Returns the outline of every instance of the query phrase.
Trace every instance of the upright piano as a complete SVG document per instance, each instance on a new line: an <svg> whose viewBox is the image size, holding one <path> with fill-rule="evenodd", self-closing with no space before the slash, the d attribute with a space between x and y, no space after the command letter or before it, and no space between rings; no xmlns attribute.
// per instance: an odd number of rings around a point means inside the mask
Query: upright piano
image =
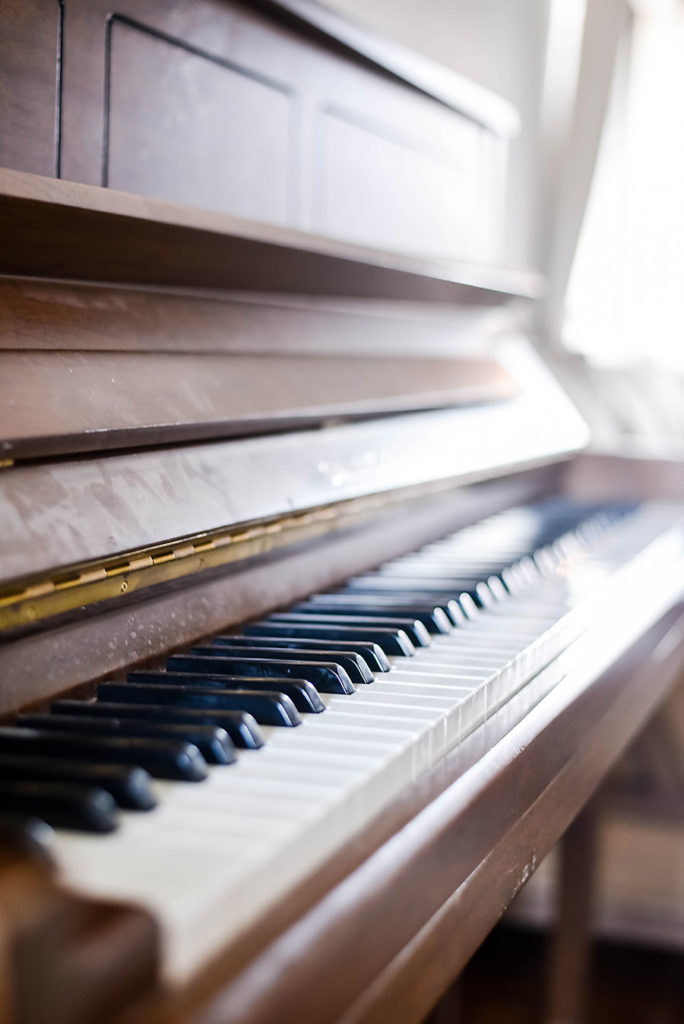
<svg viewBox="0 0 684 1024"><path fill-rule="evenodd" d="M586 454L587 428L529 340L530 309L544 288L536 274L499 268L507 149L518 119L508 104L455 75L372 35L308 0L137 0L3 0L0 10L0 206L2 213L0 364L0 865L3 1020L23 1022L187 1021L241 1024L421 1021L674 684L684 653L682 481L677 465Z"/></svg>

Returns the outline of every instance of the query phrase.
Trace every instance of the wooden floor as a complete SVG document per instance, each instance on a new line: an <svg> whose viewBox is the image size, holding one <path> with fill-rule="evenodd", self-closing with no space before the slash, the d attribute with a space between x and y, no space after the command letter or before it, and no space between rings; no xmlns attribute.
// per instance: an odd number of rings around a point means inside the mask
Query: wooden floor
<svg viewBox="0 0 684 1024"><path fill-rule="evenodd" d="M546 939L539 935L501 927L493 932L470 962L461 980L460 1013L444 1012L431 1018L445 1024L450 1020L463 1024L543 1024L544 982L543 973L546 951ZM654 950L600 943L595 949L588 1014L584 1024L684 1024L684 957Z"/></svg>

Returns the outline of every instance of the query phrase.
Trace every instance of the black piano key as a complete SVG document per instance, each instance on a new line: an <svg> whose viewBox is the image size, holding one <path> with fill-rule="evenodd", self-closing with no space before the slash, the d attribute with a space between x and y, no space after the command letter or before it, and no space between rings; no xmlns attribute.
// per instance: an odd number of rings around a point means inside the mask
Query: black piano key
<svg viewBox="0 0 684 1024"><path fill-rule="evenodd" d="M117 825L117 811L116 804L111 794L102 788L66 783L39 782L0 782L0 805L4 811L15 815L41 818L53 827L103 833L113 831Z"/></svg>
<svg viewBox="0 0 684 1024"><path fill-rule="evenodd" d="M226 634L212 637L210 644L225 643L242 648L254 645L280 648L293 651L302 650L322 651L333 654L338 651L351 652L368 666L370 672L389 672L391 667L386 655L378 645L371 642L359 642L348 640L332 641L317 639L304 640L278 636L264 636L257 639L251 636Z"/></svg>
<svg viewBox="0 0 684 1024"><path fill-rule="evenodd" d="M418 568L409 566L405 568L399 565L389 567L385 570L363 576L355 579L373 581L377 580L390 581L396 580L404 583L408 581L419 585L424 582L428 586L456 584L459 589L467 590L501 572L503 567L482 563L472 570L459 569L456 565L426 566Z"/></svg>
<svg viewBox="0 0 684 1024"><path fill-rule="evenodd" d="M84 737L81 733L57 732L3 726L0 730L0 752L8 754L27 754L32 751L36 757L63 757L67 759L97 763L130 764L143 767L153 775L162 778L189 781L199 781L205 778L207 773L206 762L194 744L170 740L152 739L147 740L97 736Z"/></svg>
<svg viewBox="0 0 684 1024"><path fill-rule="evenodd" d="M305 611L300 612L292 611L274 613L268 617L268 621L281 622L306 622L310 620L314 623L321 625L338 625L367 627L401 631L406 635L414 646L419 647L430 646L430 636L422 622L412 619L386 616L375 619L369 619L362 616L332 614L326 615L313 610L309 612Z"/></svg>
<svg viewBox="0 0 684 1024"><path fill-rule="evenodd" d="M345 653L341 651L332 652L307 650L303 648L297 649L296 653L290 650L264 646L253 640L249 647L231 644L228 638L221 638L201 646L193 647L190 654L209 654L213 656L239 656L243 658L266 658L270 659L325 662L340 665L345 671L354 685L364 685L373 681L373 676L366 662L353 652Z"/></svg>
<svg viewBox="0 0 684 1024"><path fill-rule="evenodd" d="M297 710L289 697L281 692L272 694L256 690L232 691L204 689L200 687L186 687L147 685L128 683L103 683L98 686L98 701L172 705L177 707L224 710L243 710L252 715L260 724L277 726L292 727L301 724L301 719Z"/></svg>
<svg viewBox="0 0 684 1024"><path fill-rule="evenodd" d="M357 591L366 595L369 600L375 600L376 595L391 595L397 599L411 600L419 593L422 597L427 598L443 606L449 601L452 609L455 605L456 610L455 615L451 613L455 624L460 624L464 612L468 618L472 608L476 611L481 608L482 604L475 587L470 591L459 589L445 589L438 587L426 591L422 586L418 592L414 591L408 587L376 586L369 585Z"/></svg>
<svg viewBox="0 0 684 1024"><path fill-rule="evenodd" d="M33 754L19 756L0 753L0 782L32 781L67 782L89 787L98 787L108 791L120 807L132 810L150 810L156 806L156 800L151 787L151 777L145 769L133 766L93 764L83 763L55 758L40 757Z"/></svg>
<svg viewBox="0 0 684 1024"><path fill-rule="evenodd" d="M418 589L414 590L402 590L396 593L384 588L374 590L368 589L350 590L342 589L331 595L336 599L369 602L375 607L382 608L397 605L409 605L418 609L432 609L437 606L446 614L451 623L456 626L462 624L463 614L457 599L452 592L425 592Z"/></svg>
<svg viewBox="0 0 684 1024"><path fill-rule="evenodd" d="M251 654L240 656L225 655L213 648L206 648L207 653L199 654L176 654L169 657L166 662L166 668L170 671L232 676L252 676L264 678L291 678L307 681L321 692L349 694L354 693L355 689L345 670L341 666L319 662L306 662L298 661L293 658L289 661L265 658L252 658ZM322 705L316 710L324 710Z"/></svg>
<svg viewBox="0 0 684 1024"><path fill-rule="evenodd" d="M290 698L298 711L306 713L320 713L325 711L325 706L314 686L306 680L294 678L283 678L211 675L207 672L141 672L130 673L127 677L127 681L145 685L157 685L195 687L243 692L247 689L254 689L275 694L284 693Z"/></svg>
<svg viewBox="0 0 684 1024"><path fill-rule="evenodd" d="M379 645L387 655L412 656L415 652L415 648L403 630L389 631L380 630L368 627L321 625L314 623L265 620L253 623L249 623L244 626L244 633L248 636L276 636L305 639L307 643L311 639L326 639L332 641L343 641L347 640L370 641Z"/></svg>
<svg viewBox="0 0 684 1024"><path fill-rule="evenodd" d="M136 719L143 718L161 722L215 725L224 729L236 747L244 749L260 749L264 744L264 739L258 724L251 714L241 710L215 710L207 713L200 709L192 709L154 704L108 703L66 699L54 703L51 707L52 714L96 716L123 718L130 717Z"/></svg>
<svg viewBox="0 0 684 1024"><path fill-rule="evenodd" d="M453 624L443 607L436 607L426 610L411 606L387 604L379 605L369 600L355 601L350 597L345 600L336 599L337 595L325 601L322 596L292 607L291 611L317 615L360 617L365 619L396 618L419 621L430 634L445 634L452 632Z"/></svg>
<svg viewBox="0 0 684 1024"><path fill-rule="evenodd" d="M370 574L350 578L344 585L344 590L354 592L376 589L381 592L394 590L401 591L405 590L429 594L435 591L440 592L472 592L477 584L492 574L488 571L484 574L478 573L465 577L460 574L449 574L444 577L433 578L417 573L408 572L404 574Z"/></svg>
<svg viewBox="0 0 684 1024"><path fill-rule="evenodd" d="M106 735L118 735L128 737L139 737L160 738L184 741L195 745L208 763L226 765L235 762L235 752L233 744L228 735L222 728L208 725L200 725L196 726L156 722L147 720L107 718L95 716L78 716L29 714L20 716L14 724L40 729L66 730Z"/></svg>
<svg viewBox="0 0 684 1024"><path fill-rule="evenodd" d="M432 580L410 576L404 577L388 577L366 578L359 580L351 579L347 585L348 590L355 594L392 595L398 598L410 594L419 594L438 603L451 599L456 601L462 593L469 595L474 601L477 597L477 588L479 583L484 582L481 578L467 582L456 579Z"/></svg>

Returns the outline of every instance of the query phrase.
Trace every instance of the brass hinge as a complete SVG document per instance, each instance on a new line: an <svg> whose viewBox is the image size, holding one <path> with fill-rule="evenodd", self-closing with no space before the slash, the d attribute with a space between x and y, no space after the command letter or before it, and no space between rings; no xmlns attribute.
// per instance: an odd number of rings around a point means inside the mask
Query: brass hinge
<svg viewBox="0 0 684 1024"><path fill-rule="evenodd" d="M180 539L173 542L133 551L101 561L72 566L49 577L36 578L0 592L0 632L15 629L86 606L119 597L187 576L265 554L275 549L296 544L348 527L394 506L445 488L446 484L441 482L430 486L354 499L267 521L240 524L227 529Z"/></svg>

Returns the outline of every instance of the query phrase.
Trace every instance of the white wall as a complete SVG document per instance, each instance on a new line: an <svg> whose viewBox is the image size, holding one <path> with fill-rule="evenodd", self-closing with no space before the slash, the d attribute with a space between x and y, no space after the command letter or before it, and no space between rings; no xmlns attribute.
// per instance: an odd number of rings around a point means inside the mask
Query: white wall
<svg viewBox="0 0 684 1024"><path fill-rule="evenodd" d="M539 165L537 150L541 91L550 0L325 0L327 5L384 35L412 47L497 93L513 103L521 116L522 130L512 146L503 261L511 265L535 266L539 250L537 218L539 214L537 169Z"/></svg>

